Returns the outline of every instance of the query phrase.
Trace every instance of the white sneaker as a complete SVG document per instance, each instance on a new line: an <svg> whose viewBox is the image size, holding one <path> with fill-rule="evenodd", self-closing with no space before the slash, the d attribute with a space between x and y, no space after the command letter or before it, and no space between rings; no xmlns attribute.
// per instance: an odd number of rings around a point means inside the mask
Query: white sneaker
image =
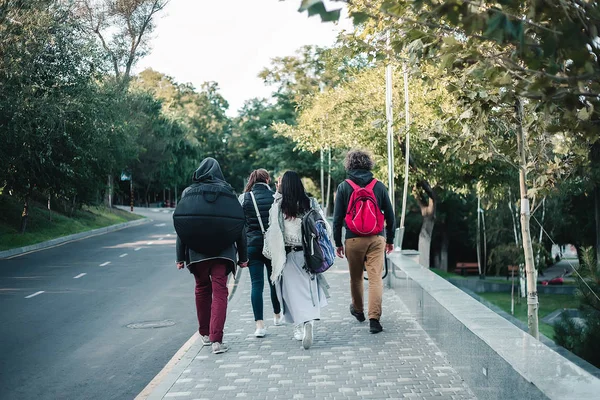
<svg viewBox="0 0 600 400"><path fill-rule="evenodd" d="M262 338L266 336L266 328L257 328L254 334L255 337Z"/></svg>
<svg viewBox="0 0 600 400"><path fill-rule="evenodd" d="M294 339L298 341L302 341L303 339L303 328L302 324L300 324L294 326Z"/></svg>
<svg viewBox="0 0 600 400"><path fill-rule="evenodd" d="M302 346L303 344L304 349L308 349L311 347L313 340L313 321L309 321L304 323L304 329L302 341Z"/></svg>
<svg viewBox="0 0 600 400"><path fill-rule="evenodd" d="M217 342L213 342L215 343L212 343L212 352L215 354L221 354L227 352L229 349L227 345L222 343Z"/></svg>
<svg viewBox="0 0 600 400"><path fill-rule="evenodd" d="M212 344L212 342L210 340L208 335L201 335L200 338L201 341L203 346L207 346Z"/></svg>
<svg viewBox="0 0 600 400"><path fill-rule="evenodd" d="M274 326L279 326L284 325L283 318L284 317L278 317L274 316L273 320L274 322Z"/></svg>

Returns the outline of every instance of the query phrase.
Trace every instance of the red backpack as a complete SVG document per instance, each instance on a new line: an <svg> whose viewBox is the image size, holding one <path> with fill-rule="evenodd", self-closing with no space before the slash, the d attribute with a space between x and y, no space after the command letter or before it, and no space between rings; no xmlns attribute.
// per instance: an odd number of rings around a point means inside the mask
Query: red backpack
<svg viewBox="0 0 600 400"><path fill-rule="evenodd" d="M353 189L348 205L345 222L348 229L357 235L362 236L371 236L379 234L384 229L384 216L380 209L375 195L373 189L378 181L374 178L366 187L362 188L349 179L345 180Z"/></svg>

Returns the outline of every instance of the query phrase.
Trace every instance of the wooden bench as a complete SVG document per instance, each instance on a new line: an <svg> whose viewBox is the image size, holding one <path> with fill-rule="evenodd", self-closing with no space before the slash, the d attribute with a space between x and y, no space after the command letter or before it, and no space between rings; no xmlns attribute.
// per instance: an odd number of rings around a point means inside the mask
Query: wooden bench
<svg viewBox="0 0 600 400"><path fill-rule="evenodd" d="M507 280L509 280L513 275L518 278L519 274L519 267L514 265L510 265L508 266L507 267Z"/></svg>
<svg viewBox="0 0 600 400"><path fill-rule="evenodd" d="M479 274L479 270L478 263L474 263L460 262L456 264L455 273L463 275L463 276L468 274L469 272L473 272L477 274Z"/></svg>

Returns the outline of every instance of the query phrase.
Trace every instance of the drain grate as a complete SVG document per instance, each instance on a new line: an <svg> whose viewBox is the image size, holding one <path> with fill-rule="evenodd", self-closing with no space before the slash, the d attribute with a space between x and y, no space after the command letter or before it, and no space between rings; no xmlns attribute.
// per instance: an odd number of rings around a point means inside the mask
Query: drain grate
<svg viewBox="0 0 600 400"><path fill-rule="evenodd" d="M133 323L126 325L127 328L134 329L152 329L168 327L173 326L177 323L171 320L161 320L159 321L150 321Z"/></svg>

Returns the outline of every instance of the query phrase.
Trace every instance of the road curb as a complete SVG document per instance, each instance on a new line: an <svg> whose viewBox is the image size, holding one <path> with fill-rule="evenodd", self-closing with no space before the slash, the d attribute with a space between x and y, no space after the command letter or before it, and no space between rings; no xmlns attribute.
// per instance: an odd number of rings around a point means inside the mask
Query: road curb
<svg viewBox="0 0 600 400"><path fill-rule="evenodd" d="M0 252L0 259L6 259L41 250L65 244L71 242L123 229L144 224L149 222L152 220L145 217L140 219L123 223L113 225L88 231L61 237L32 245L8 250Z"/></svg>
<svg viewBox="0 0 600 400"><path fill-rule="evenodd" d="M166 365L136 397L134 400L159 400L164 398L171 388L180 377L185 369L189 366L198 354L206 347L206 351L211 352L211 346L204 346L199 339L199 333L195 332L185 344L180 348ZM237 272L233 277L232 282L227 283L230 292L228 298L228 313L230 309L229 303L233 299L239 285L243 273L243 269L238 267Z"/></svg>

